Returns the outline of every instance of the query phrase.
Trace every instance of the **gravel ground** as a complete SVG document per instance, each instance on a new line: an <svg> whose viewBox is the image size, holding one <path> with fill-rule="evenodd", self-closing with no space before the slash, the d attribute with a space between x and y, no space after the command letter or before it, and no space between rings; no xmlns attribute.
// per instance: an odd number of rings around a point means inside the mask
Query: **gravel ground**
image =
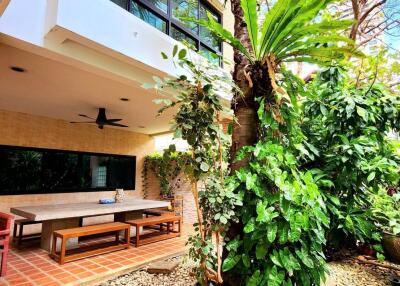
<svg viewBox="0 0 400 286"><path fill-rule="evenodd" d="M390 277L394 275L400 275L400 273L396 273L396 271L371 265L359 264L350 259L349 260L329 263L330 274L324 286L377 286L390 285ZM170 260L180 260L181 262L175 271L169 275L159 274L150 274L146 272L146 268L129 273L103 283L97 286L120 286L124 285L135 286L190 286L194 285L196 281L194 277L189 274L194 264L185 257L175 257Z"/></svg>
<svg viewBox="0 0 400 286"><path fill-rule="evenodd" d="M194 277L189 274L194 265L192 261L188 260L186 257L176 257L168 260L174 261L179 260L181 261L180 265L169 275L161 274L151 274L147 273L146 268L139 270L120 276L115 279L105 282L98 286L120 286L124 285L135 286L191 286L195 284L196 280Z"/></svg>
<svg viewBox="0 0 400 286"><path fill-rule="evenodd" d="M361 264L354 262L354 260L346 260L348 261L333 262L329 263L330 274L325 285L328 286L348 286L352 285L357 286L376 286L391 285L389 278L395 275L399 275L400 273L396 273L396 271L371 265Z"/></svg>

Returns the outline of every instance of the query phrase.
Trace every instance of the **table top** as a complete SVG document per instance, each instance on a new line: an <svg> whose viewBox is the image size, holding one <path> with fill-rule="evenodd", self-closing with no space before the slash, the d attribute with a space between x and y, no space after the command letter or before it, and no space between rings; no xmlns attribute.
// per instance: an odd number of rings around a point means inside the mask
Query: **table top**
<svg viewBox="0 0 400 286"><path fill-rule="evenodd" d="M63 204L42 205L34 206L30 206L14 207L10 209L11 213L36 221L54 220L59 219L79 217L103 215L139 210L164 207L170 206L170 202L152 200L136 199L125 199L125 201L121 203L107 204L100 204L97 202L82 202Z"/></svg>

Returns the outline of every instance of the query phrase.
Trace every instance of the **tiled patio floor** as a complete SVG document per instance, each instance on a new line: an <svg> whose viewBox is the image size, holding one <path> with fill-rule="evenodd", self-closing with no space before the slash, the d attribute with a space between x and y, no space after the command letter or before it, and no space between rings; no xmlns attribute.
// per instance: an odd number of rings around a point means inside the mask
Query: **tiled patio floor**
<svg viewBox="0 0 400 286"><path fill-rule="evenodd" d="M106 278L115 276L139 267L151 261L168 257L184 252L186 250L185 243L190 226L184 225L182 236L142 246L138 248L133 246L129 249L114 252L75 261L60 265L51 259L46 251L42 250L37 246L30 246L23 250L12 249L9 256L7 276L4 278L0 278L0 286L16 285L20 286L53 285L91 285Z"/></svg>

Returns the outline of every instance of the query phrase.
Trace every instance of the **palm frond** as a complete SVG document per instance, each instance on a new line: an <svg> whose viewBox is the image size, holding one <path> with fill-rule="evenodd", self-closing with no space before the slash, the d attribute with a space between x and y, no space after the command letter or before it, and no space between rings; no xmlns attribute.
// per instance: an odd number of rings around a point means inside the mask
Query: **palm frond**
<svg viewBox="0 0 400 286"><path fill-rule="evenodd" d="M290 9L290 7L297 7L297 5L300 0L278 0L278 2L266 13L263 25L261 31L259 56L262 56L266 54L266 49L269 44L273 39L272 35L278 25L280 20Z"/></svg>
<svg viewBox="0 0 400 286"><path fill-rule="evenodd" d="M241 0L241 6L243 10L243 13L244 17L247 27L248 34L250 39L255 56L257 59L258 51L258 25L257 4L257 0Z"/></svg>
<svg viewBox="0 0 400 286"><path fill-rule="evenodd" d="M207 12L208 20L203 19L199 19L191 17L180 17L179 19L183 21L196 23L205 27L215 36L220 40L227 43L238 50L249 59L250 62L254 62L254 55L252 55L248 49L246 49L239 39L238 39L229 31L223 28L222 25L215 21L214 17L211 13Z"/></svg>

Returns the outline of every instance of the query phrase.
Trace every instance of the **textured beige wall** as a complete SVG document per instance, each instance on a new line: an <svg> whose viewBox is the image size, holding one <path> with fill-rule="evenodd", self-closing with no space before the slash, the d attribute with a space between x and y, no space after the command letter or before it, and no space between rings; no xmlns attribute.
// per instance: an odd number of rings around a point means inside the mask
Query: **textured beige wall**
<svg viewBox="0 0 400 286"><path fill-rule="evenodd" d="M144 134L135 133L119 129L107 128L100 130L96 126L83 124L71 124L65 121L19 113L0 110L0 144L7 145L25 146L69 150L130 155L137 155L136 176L136 191L126 192L127 197L143 198L142 185L142 179L141 175L142 171L144 156L154 151L154 143L152 137ZM0 196L0 211L9 212L10 207L15 206L66 203L80 201L92 201L107 197L113 197L114 192L84 192L80 193L44 194L5 196Z"/></svg>
<svg viewBox="0 0 400 286"><path fill-rule="evenodd" d="M180 174L178 178L180 179L179 188L175 189L174 191L176 195L182 195L183 199L183 217L184 223L192 224L197 222L197 216L194 198L191 189L191 185L188 179L183 175L185 174ZM145 189L146 187L146 198L155 200L160 199L160 184L158 179L153 171L149 170L147 176L146 184Z"/></svg>

